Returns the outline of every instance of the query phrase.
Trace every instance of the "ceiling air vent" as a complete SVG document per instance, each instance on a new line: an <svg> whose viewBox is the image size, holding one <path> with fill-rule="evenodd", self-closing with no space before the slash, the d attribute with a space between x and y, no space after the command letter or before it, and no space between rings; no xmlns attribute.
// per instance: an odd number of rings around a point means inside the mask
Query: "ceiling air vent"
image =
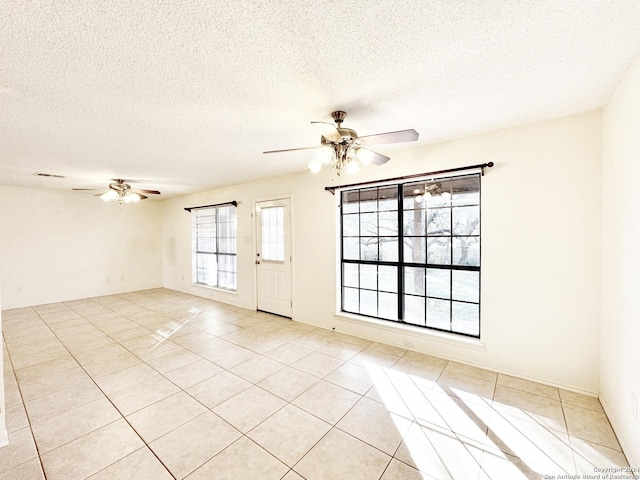
<svg viewBox="0 0 640 480"><path fill-rule="evenodd" d="M36 176L52 178L59 178L61 179L66 177L62 175L60 175L52 174L48 173L36 172L32 175Z"/></svg>

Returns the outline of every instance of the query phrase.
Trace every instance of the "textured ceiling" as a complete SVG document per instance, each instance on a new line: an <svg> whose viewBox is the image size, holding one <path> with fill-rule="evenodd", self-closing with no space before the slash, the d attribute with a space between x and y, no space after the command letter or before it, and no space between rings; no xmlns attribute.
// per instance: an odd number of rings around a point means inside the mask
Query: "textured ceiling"
<svg viewBox="0 0 640 480"><path fill-rule="evenodd" d="M0 184L42 188L101 187L114 177L141 180L135 187L160 189L164 197L305 170L309 152L265 155L261 151L315 145L320 141L309 121L331 121L330 112L339 109L349 112L344 125L363 135L412 128L421 133L418 145L600 108L640 51L640 2L636 0L505 0L464 1L320 0L305 2L283 1L141 0L116 2L51 0L47 1L2 0L0 10ZM35 171L68 176L65 180L32 176Z"/></svg>

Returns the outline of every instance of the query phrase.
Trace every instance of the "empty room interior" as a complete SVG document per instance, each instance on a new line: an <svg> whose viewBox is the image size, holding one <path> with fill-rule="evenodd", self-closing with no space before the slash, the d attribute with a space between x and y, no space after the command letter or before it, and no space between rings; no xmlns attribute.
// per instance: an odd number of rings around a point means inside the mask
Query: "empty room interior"
<svg viewBox="0 0 640 480"><path fill-rule="evenodd" d="M640 3L635 0L435 2L332 1L300 2L77 2L8 0L0 4L0 290L2 345L0 392L0 480L215 479L320 480L640 478L640 295L640 198Z"/></svg>

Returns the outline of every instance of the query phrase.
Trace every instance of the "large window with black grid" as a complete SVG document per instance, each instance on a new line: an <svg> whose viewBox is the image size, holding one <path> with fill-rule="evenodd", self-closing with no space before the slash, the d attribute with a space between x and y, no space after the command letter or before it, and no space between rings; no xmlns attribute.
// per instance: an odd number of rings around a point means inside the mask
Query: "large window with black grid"
<svg viewBox="0 0 640 480"><path fill-rule="evenodd" d="M341 243L342 311L421 327L480 338L480 173L461 176L432 179L372 187L345 190L341 191Z"/></svg>
<svg viewBox="0 0 640 480"><path fill-rule="evenodd" d="M236 291L237 287L237 271L236 246L237 242L236 223L236 205L223 205L192 210L193 268L193 282L196 284Z"/></svg>

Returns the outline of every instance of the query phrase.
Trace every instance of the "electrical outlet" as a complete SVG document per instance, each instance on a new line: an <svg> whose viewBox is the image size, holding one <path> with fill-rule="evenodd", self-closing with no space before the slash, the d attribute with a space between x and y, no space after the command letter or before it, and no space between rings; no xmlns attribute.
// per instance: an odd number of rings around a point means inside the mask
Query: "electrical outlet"
<svg viewBox="0 0 640 480"><path fill-rule="evenodd" d="M413 348L414 346L414 344L412 340L406 337L403 337L403 345L407 347Z"/></svg>

